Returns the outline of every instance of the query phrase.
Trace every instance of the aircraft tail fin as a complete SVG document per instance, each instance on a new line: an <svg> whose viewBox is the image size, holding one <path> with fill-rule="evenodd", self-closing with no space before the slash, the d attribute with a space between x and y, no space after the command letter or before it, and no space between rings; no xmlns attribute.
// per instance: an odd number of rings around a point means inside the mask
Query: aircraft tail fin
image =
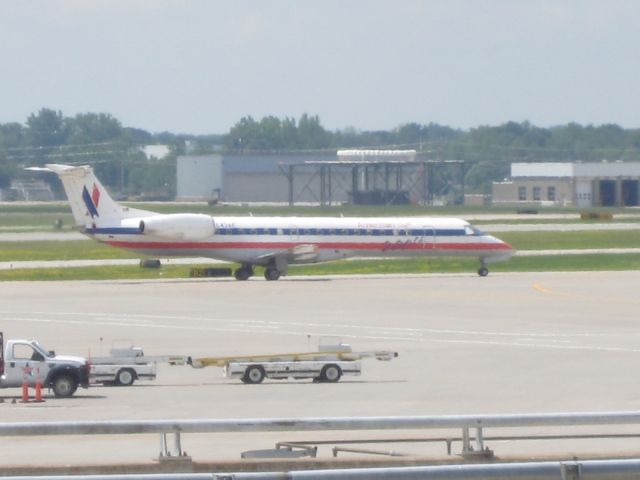
<svg viewBox="0 0 640 480"><path fill-rule="evenodd" d="M118 224L125 218L154 215L154 212L134 209L122 206L113 200L106 189L97 178L90 166L74 166L55 164L47 164L45 169L37 169L55 172L62 182L77 226L86 227L99 227L112 226Z"/></svg>

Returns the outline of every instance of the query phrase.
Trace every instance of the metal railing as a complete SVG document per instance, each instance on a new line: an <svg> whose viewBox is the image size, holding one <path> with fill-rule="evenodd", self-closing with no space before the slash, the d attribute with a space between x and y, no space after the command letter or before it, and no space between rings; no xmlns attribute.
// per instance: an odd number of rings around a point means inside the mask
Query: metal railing
<svg viewBox="0 0 640 480"><path fill-rule="evenodd" d="M366 468L272 472L208 473L136 474L63 476L23 476L1 477L5 480L75 480L80 478L88 480L307 480L360 480L369 479L460 480L466 479L499 480L511 479L526 480L612 480L637 480L640 472L640 458L627 460L595 460L589 461L508 463L377 468Z"/></svg>
<svg viewBox="0 0 640 480"><path fill-rule="evenodd" d="M129 421L89 421L0 423L0 436L86 435L161 434L161 457L178 457L183 456L181 434L188 433L259 432L275 432L384 430L462 429L462 455L471 455L488 451L484 439L484 430L488 428L507 428L618 425L640 425L640 412L589 412L585 413L513 414L501 415L458 415L394 417L356 417L233 419L151 420ZM174 434L174 450L169 449L168 434ZM471 430L475 430L475 436L470 435Z"/></svg>

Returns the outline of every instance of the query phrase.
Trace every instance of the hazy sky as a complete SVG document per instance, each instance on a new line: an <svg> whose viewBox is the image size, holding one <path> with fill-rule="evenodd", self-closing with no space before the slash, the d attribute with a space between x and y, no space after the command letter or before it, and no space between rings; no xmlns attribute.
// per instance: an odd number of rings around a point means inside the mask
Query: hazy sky
<svg viewBox="0 0 640 480"><path fill-rule="evenodd" d="M318 114L325 128L391 129L407 122L437 123L463 129L523 120L545 127L573 121L584 124L616 123L628 128L640 128L640 0L241 0L0 0L0 122L25 122L28 115L44 107L60 110L68 117L83 112L108 112L127 126L178 133L224 133L243 116L261 117L268 115L299 118L302 113Z"/></svg>

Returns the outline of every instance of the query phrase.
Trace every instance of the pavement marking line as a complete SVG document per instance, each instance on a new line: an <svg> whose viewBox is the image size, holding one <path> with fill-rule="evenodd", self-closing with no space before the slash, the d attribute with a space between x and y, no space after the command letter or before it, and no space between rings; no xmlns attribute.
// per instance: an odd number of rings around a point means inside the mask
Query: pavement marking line
<svg viewBox="0 0 640 480"><path fill-rule="evenodd" d="M552 296L566 299L570 301L573 300L584 302L596 302L602 304L606 303L618 306L621 304L631 305L637 308L640 307L636 296L622 298L619 296L613 297L610 295L589 295L581 293L563 292L546 287L539 283L533 283L532 288L537 292Z"/></svg>
<svg viewBox="0 0 640 480"><path fill-rule="evenodd" d="M487 331L421 328L397 327L389 327L377 325L355 325L293 322L234 319L227 319L200 317L191 317L136 314L112 314L96 312L47 312L31 311L29 312L2 312L2 315L18 317L22 315L36 316L42 316L45 320L33 318L24 320L33 322L42 321L48 323L86 324L86 317L107 317L101 320L93 320L94 324L142 327L148 326L162 328L183 328L208 330L221 329L226 326L185 326L182 322L180 326L152 323L148 320L168 320L181 322L195 320L202 322L212 322L216 325L220 323L230 325L225 328L237 327L259 327L272 330L276 329L297 327L306 328L314 328L349 329L359 331L365 331L379 335L386 335L390 338L397 335L410 336L421 336L427 334L475 336L524 337L546 339L558 339L580 337L600 337L617 334L619 332L589 332L559 333L555 332L543 333ZM65 320L46 319L47 316L64 316ZM81 320L69 320L74 317L81 317Z"/></svg>
<svg viewBox="0 0 640 480"><path fill-rule="evenodd" d="M540 284L538 283L534 283L532 287L533 287L533 289L542 293L551 294L551 295L555 295L558 294L554 291L548 288L544 287Z"/></svg>
<svg viewBox="0 0 640 480"><path fill-rule="evenodd" d="M551 343L536 343L515 341L515 342L492 340L450 339L439 339L435 338L380 335L339 333L338 337L363 340L401 341L415 343L461 344L466 345L494 346L541 349L556 349L628 353L640 353L640 349L610 346L586 345L563 345ZM176 330L214 331L218 332L256 334L255 330L215 327L193 327L181 325L159 325L120 323L121 322L98 321L93 324L109 326L123 326ZM86 325L86 322L78 320L61 320L21 318L22 322L77 324ZM298 331L294 330L264 331L260 332L280 335L295 336L308 335L308 329ZM335 335L335 330L330 332L322 331L314 333L318 335Z"/></svg>

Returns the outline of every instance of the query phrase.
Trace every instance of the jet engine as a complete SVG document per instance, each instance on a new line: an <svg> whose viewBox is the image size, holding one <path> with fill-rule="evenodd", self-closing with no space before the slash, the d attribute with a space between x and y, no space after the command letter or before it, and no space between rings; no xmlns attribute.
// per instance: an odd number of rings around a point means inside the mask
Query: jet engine
<svg viewBox="0 0 640 480"><path fill-rule="evenodd" d="M127 228L137 228L141 234L155 236L175 240L204 240L214 235L215 231L214 219L208 215L200 214L162 214L141 218L131 218L123 220L121 226Z"/></svg>

